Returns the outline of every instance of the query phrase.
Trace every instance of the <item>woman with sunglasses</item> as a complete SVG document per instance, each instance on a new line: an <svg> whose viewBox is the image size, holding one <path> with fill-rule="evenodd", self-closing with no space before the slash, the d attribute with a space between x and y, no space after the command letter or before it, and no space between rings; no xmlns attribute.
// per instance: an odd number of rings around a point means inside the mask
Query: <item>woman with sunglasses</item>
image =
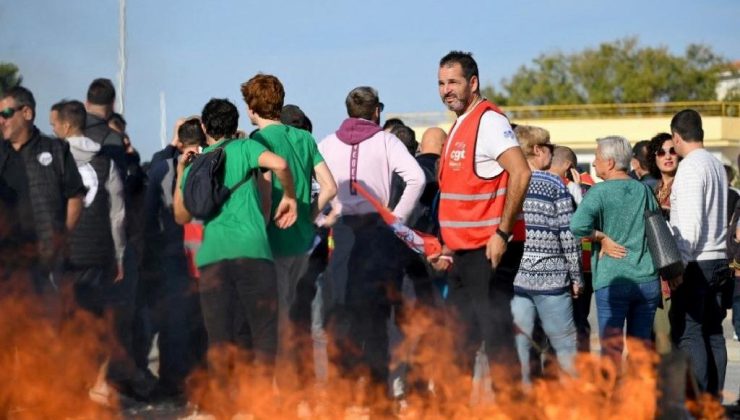
<svg viewBox="0 0 740 420"><path fill-rule="evenodd" d="M670 219L670 198L673 181L677 171L680 159L674 147L671 134L662 132L656 135L651 139L648 148L648 164L651 175L658 180L654 192L659 205L666 220ZM671 328L668 316L671 303L671 292L667 282L661 278L661 303L656 311L654 325L654 333L656 349L661 354L669 353L673 348L670 337Z"/></svg>
<svg viewBox="0 0 740 420"><path fill-rule="evenodd" d="M671 134L667 133L659 133L651 139L648 148L648 159L650 174L658 180L654 190L655 194L664 216L668 221L670 216L670 197L673 181L678 168L678 164L680 160L674 147Z"/></svg>

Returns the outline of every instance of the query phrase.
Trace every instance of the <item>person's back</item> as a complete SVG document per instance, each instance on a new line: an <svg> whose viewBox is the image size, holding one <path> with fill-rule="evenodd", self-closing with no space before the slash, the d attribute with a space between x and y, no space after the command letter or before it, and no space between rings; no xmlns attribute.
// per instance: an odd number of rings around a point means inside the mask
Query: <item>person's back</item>
<svg viewBox="0 0 740 420"><path fill-rule="evenodd" d="M311 179L314 167L323 161L314 139L307 131L298 129L287 125L274 124L261 129L253 136L254 140L261 142L269 149L286 160L290 166L294 181L298 208L298 218L295 224L287 229L280 229L272 223L268 224L267 230L272 250L276 256L285 256L303 254L309 249L313 242L315 235L315 229L311 217L312 213L311 194ZM283 189L278 180L272 179L272 213L282 197Z"/></svg>
<svg viewBox="0 0 740 420"><path fill-rule="evenodd" d="M355 178L363 187L380 199L381 203L389 204L391 180L393 172L392 166L398 166L397 174L402 177L412 176L417 183L410 187L408 182L400 200L393 213L402 218L408 218L423 187L423 173L414 159L406 150L404 145L392 134L380 130L357 143L356 157ZM353 178L349 163L353 160L353 146L341 140L336 134L332 134L319 143L319 150L336 179L338 188L337 197L342 206L342 215L357 215L376 212L372 205L350 187L350 182ZM352 140L360 137L351 137ZM409 196L404 200L405 195Z"/></svg>
<svg viewBox="0 0 740 420"><path fill-rule="evenodd" d="M572 220L571 225L574 234L579 237L588 237L592 232L582 228L583 215L590 214L597 216L597 224L594 228L602 232L614 241L627 249L625 257L618 259L605 255L599 259L598 248L594 249L592 260L592 266L594 273L594 290L607 285L634 282L645 282L653 280L658 276L647 246L645 234L644 214L646 209L656 211L657 205L648 186L638 181L631 179L615 179L595 184L585 196Z"/></svg>
<svg viewBox="0 0 740 420"><path fill-rule="evenodd" d="M705 149L701 148L693 151L685 156L678 168L671 193L671 223L674 227L679 248L685 261L695 261L721 259L725 257L727 216L726 212L728 191L725 170L720 162Z"/></svg>
<svg viewBox="0 0 740 420"><path fill-rule="evenodd" d="M224 170L224 186L233 187L247 176L251 177L246 183L234 191L215 217L204 222L204 239L196 259L199 267L223 260L238 258L250 258L272 260L272 255L267 238L265 222L260 211L260 199L253 172L259 168L257 160L264 147L253 141L241 139L222 140L203 149L203 153L208 153L219 147L223 147L226 156ZM183 177L186 181L190 168L186 168Z"/></svg>

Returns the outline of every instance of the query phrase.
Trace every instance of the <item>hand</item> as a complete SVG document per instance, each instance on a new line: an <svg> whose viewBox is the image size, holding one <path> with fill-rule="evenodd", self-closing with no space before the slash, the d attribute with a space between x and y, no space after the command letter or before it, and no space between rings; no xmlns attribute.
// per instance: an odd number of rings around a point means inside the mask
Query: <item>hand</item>
<svg viewBox="0 0 740 420"><path fill-rule="evenodd" d="M178 132L180 127L187 119L185 118L180 118L176 121L173 132L173 137L170 143L171 146L176 147L178 146L179 142Z"/></svg>
<svg viewBox="0 0 740 420"><path fill-rule="evenodd" d="M178 177L179 176L181 176L185 168L195 156L197 154L194 152L190 151L185 154L181 155L178 160L178 164L176 169Z"/></svg>
<svg viewBox="0 0 740 420"><path fill-rule="evenodd" d="M667 279L669 286L671 290L676 290L683 282L683 277L684 276L680 275L672 279Z"/></svg>
<svg viewBox="0 0 740 420"><path fill-rule="evenodd" d="M325 215L324 219L323 226L328 227L332 227L337 222L339 217L339 213L334 206L329 213L330 214Z"/></svg>
<svg viewBox="0 0 740 420"><path fill-rule="evenodd" d="M276 226L282 229L288 228L294 224L297 218L297 203L295 198L289 198L284 195L280 202L275 210L274 222Z"/></svg>
<svg viewBox="0 0 740 420"><path fill-rule="evenodd" d="M486 245L486 258L490 260L492 268L494 269L498 266L507 247L507 243L502 237L495 233L489 238L489 239Z"/></svg>
<svg viewBox="0 0 740 420"><path fill-rule="evenodd" d="M118 283L122 281L124 277L124 269L122 263L117 263L117 272L115 277L113 281L114 283Z"/></svg>
<svg viewBox="0 0 740 420"><path fill-rule="evenodd" d="M580 284L573 282L572 285L572 296L577 299L583 292L583 288Z"/></svg>
<svg viewBox="0 0 740 420"><path fill-rule="evenodd" d="M443 245L441 252L437 254L433 255L427 256L427 260L436 271L447 271L452 264L452 251L445 245Z"/></svg>
<svg viewBox="0 0 740 420"><path fill-rule="evenodd" d="M604 236L600 243L601 245L601 249L599 254L599 258L603 258L604 254L616 259L623 259L626 255L626 248L620 245L607 236Z"/></svg>
<svg viewBox="0 0 740 420"><path fill-rule="evenodd" d="M569 170L574 182L577 184L580 184L581 182L581 176L577 169L571 167Z"/></svg>

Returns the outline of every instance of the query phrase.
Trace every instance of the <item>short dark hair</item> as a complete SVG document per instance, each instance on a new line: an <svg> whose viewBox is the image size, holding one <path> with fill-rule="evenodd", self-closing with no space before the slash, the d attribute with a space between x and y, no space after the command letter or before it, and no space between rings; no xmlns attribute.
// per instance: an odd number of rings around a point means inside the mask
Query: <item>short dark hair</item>
<svg viewBox="0 0 740 420"><path fill-rule="evenodd" d="M206 137L201 126L200 120L196 118L192 118L187 120L179 126L177 135L180 142L186 146L198 145L202 146L206 144Z"/></svg>
<svg viewBox="0 0 740 420"><path fill-rule="evenodd" d="M410 128L404 125L400 125L392 128L390 132L398 138L406 147L411 155L414 156L418 147L418 143L415 137L415 132Z"/></svg>
<svg viewBox="0 0 740 420"><path fill-rule="evenodd" d="M90 85L87 92L87 101L94 105L111 105L114 103L116 94L114 86L110 79L104 78L99 78L94 80Z"/></svg>
<svg viewBox="0 0 740 420"><path fill-rule="evenodd" d="M401 119L397 118L391 118L386 120L382 127L383 130L386 130L391 129L391 130L397 126L405 126L404 122Z"/></svg>
<svg viewBox="0 0 740 420"><path fill-rule="evenodd" d="M659 169L658 169L656 160L657 156L657 152L662 148L663 144L667 141L672 140L672 135L668 133L662 132L657 134L649 140L648 151L648 157L647 155L648 162L646 167L649 171L652 176L657 179L661 179L661 174Z"/></svg>
<svg viewBox="0 0 740 420"><path fill-rule="evenodd" d="M117 127L117 128L120 132L124 132L126 128L127 124L127 122L123 116L119 113L115 112L113 112L110 116L108 120L109 123L111 123Z"/></svg>
<svg viewBox="0 0 740 420"><path fill-rule="evenodd" d="M283 124L306 130L310 133L312 132L312 122L304 112L296 105L288 104L281 109L280 120Z"/></svg>
<svg viewBox="0 0 740 420"><path fill-rule="evenodd" d="M205 128L206 134L211 137L218 140L224 137L230 137L234 135L238 127L239 114L236 106L227 99L212 98L204 107L201 114L201 120Z"/></svg>
<svg viewBox="0 0 740 420"><path fill-rule="evenodd" d="M68 101L62 101L54 105L59 105L58 114L58 120L69 123L74 129L81 130L85 129L87 113L84 105L81 101L73 100ZM52 110L55 109L53 105Z"/></svg>
<svg viewBox="0 0 740 420"><path fill-rule="evenodd" d="M643 168L647 169L649 162L648 155L648 151L647 149L651 141L646 140L642 140L637 142L632 148L632 157L638 160L640 164Z"/></svg>
<svg viewBox="0 0 740 420"><path fill-rule="evenodd" d="M692 109L684 109L673 116L670 126L672 133L676 133L680 135L683 140L687 142L703 142L704 134L701 117L699 113Z"/></svg>
<svg viewBox="0 0 740 420"><path fill-rule="evenodd" d="M455 51L453 50L443 57L440 61L439 67L447 66L451 66L455 64L460 64L462 68L464 77L469 82L472 78L474 76L479 79L479 75L477 63L473 58L473 54L471 52Z"/></svg>
<svg viewBox="0 0 740 420"><path fill-rule="evenodd" d="M272 75L258 74L241 85L241 91L245 102L251 111L257 114L262 118L270 120L279 120L284 101L285 92L282 84L278 78Z"/></svg>
<svg viewBox="0 0 740 420"><path fill-rule="evenodd" d="M34 118L36 114L35 110L36 104L35 98L30 90L22 86L16 86L4 92L2 96L3 98L12 97L18 107L25 106L29 107L32 111Z"/></svg>
<svg viewBox="0 0 740 420"><path fill-rule="evenodd" d="M349 92L345 102L349 117L371 120L373 117L375 110L380 104L378 93L374 88L365 86L355 88Z"/></svg>

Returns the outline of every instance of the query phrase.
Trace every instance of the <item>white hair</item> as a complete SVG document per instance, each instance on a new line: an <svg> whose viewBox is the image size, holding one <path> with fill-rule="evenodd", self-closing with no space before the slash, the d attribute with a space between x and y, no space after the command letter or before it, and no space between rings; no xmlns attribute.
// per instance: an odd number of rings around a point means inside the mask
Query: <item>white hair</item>
<svg viewBox="0 0 740 420"><path fill-rule="evenodd" d="M632 155L632 150L629 142L625 137L613 135L597 139L597 149L599 152L602 159L612 159L615 163L615 169L620 170L628 171L630 167Z"/></svg>

